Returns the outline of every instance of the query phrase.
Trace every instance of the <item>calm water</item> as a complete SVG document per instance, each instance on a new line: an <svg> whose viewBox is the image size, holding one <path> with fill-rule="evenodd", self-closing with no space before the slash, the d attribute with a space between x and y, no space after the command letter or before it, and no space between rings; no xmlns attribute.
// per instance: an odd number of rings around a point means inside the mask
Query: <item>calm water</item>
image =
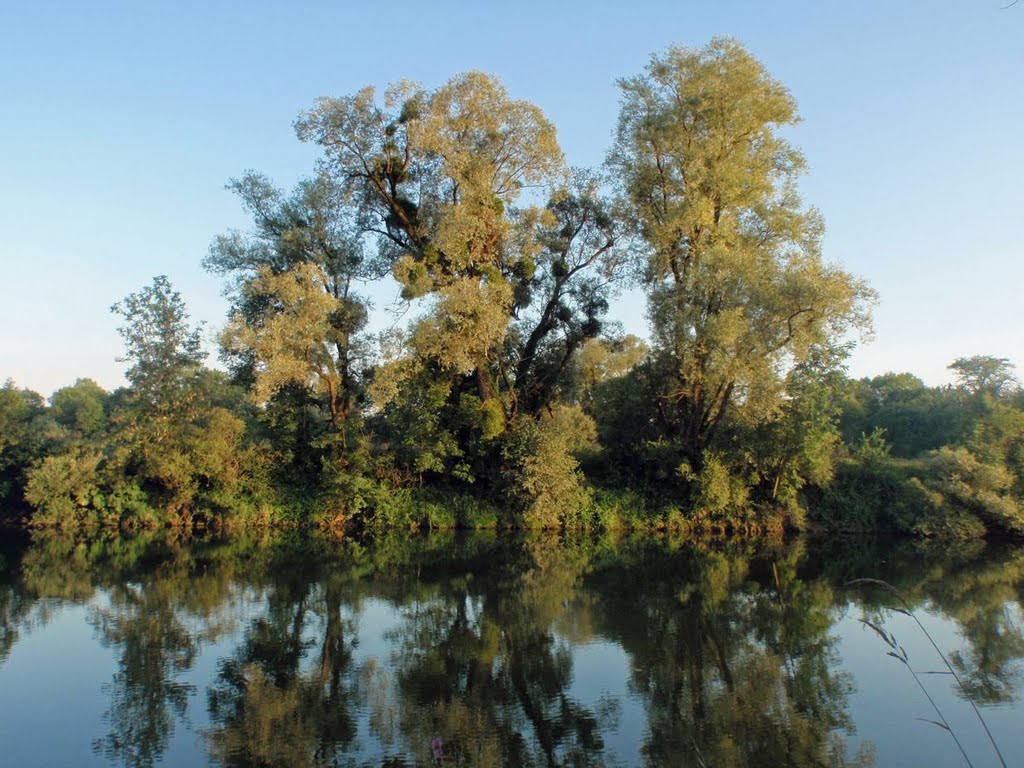
<svg viewBox="0 0 1024 768"><path fill-rule="evenodd" d="M949 732L931 722L940 719L912 674L912 668L977 767L999 763L962 691L946 669L912 618L890 609L898 604L880 588L842 586L854 577L882 577L897 587L958 672L1011 766L1024 761L1022 597L1024 593L1024 551L1008 547L846 540L769 545L692 543L651 538L616 540L450 536L388 539L375 544L293 538L192 542L169 540L0 542L0 766L427 766L437 746L447 766L698 766L965 765ZM910 666L887 654L891 647L864 620L895 637Z"/></svg>

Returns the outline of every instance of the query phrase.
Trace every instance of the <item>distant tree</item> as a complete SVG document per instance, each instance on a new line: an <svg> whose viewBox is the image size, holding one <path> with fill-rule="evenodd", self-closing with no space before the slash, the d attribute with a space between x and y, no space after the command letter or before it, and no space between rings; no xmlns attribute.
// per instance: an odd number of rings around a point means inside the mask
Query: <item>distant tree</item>
<svg viewBox="0 0 1024 768"><path fill-rule="evenodd" d="M164 416L181 408L189 396L189 390L206 356L201 347L200 329L190 326L188 312L179 292L174 291L167 276L155 276L150 285L114 304L110 310L123 318L124 324L118 329L125 345L125 356L117 359L131 364L125 375L131 384L134 396L140 400L151 416Z"/></svg>
<svg viewBox="0 0 1024 768"><path fill-rule="evenodd" d="M104 427L106 420L106 412L108 393L94 381L88 378L77 379L74 385L60 388L51 396L50 401L53 416L58 423L79 435L86 436L94 435Z"/></svg>
<svg viewBox="0 0 1024 768"><path fill-rule="evenodd" d="M34 462L42 458L49 446L47 425L48 419L43 398L32 390L20 389L9 378L0 388L0 518L13 511L14 507L22 502L22 494L27 472Z"/></svg>
<svg viewBox="0 0 1024 768"><path fill-rule="evenodd" d="M1014 366L1008 359L984 355L957 358L948 368L954 371L960 387L973 394L986 394L996 397L1011 395L1020 389L1020 383L1013 374Z"/></svg>
<svg viewBox="0 0 1024 768"><path fill-rule="evenodd" d="M649 347L644 341L635 335L630 334L619 338L596 338L588 340L580 349L575 366L573 383L576 396L583 405L588 406L592 403L595 389L600 383L626 374L643 360L649 352Z"/></svg>
<svg viewBox="0 0 1024 768"><path fill-rule="evenodd" d="M875 429L883 429L894 456L910 458L960 440L967 435L977 414L964 399L962 391L949 387L936 388L926 386L920 378L909 373L887 373L872 378L846 382L841 397L842 403L841 428L844 441L850 446L856 445L863 435L871 434Z"/></svg>

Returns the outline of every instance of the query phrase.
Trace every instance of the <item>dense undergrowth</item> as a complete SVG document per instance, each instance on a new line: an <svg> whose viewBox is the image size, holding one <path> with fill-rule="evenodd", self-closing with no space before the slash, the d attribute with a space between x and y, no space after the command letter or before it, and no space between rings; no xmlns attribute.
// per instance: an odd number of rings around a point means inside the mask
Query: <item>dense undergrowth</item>
<svg viewBox="0 0 1024 768"><path fill-rule="evenodd" d="M224 374L202 369L190 384L189 418L157 425L135 410L144 408L130 388L108 394L87 380L58 391L49 401L9 383L0 389L0 487L6 520L35 528L149 530L166 527L179 529L314 528L355 531L536 528L762 534L809 527L849 531L884 531L938 537L1020 536L1024 531L1021 501L1024 431L1020 395L959 387L929 388L908 374L865 380L835 379L816 463L815 478L782 471L769 486L758 472L749 444L737 439L695 475L678 472L670 446L635 435L635 421L622 419L606 398L602 410L578 410L551 435L506 442L498 455L505 463L462 481L440 472L408 479L395 472L395 458L378 447L355 454L365 464L338 469L330 460L330 449L309 449L314 457L280 450L266 411L256 410ZM597 427L580 440L573 436L572 423L588 417ZM615 388L625 387L628 373L603 384ZM934 446L935 434L946 436L950 443Z"/></svg>

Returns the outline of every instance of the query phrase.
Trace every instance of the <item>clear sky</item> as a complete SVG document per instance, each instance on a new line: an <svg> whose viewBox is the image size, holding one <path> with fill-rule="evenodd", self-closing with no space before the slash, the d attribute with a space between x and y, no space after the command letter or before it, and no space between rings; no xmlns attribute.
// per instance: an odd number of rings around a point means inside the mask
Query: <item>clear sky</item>
<svg viewBox="0 0 1024 768"><path fill-rule="evenodd" d="M1024 174L1024 2L1001 11L1007 0L808 2L755 1L590 2L208 2L61 2L0 0L0 376L46 394L85 375L110 388L121 383L120 341L109 305L161 273L169 276L211 338L226 314L219 278L204 273L199 264L215 234L247 224L224 181L253 168L288 186L312 169L315 153L294 138L291 122L320 95L340 95L405 77L434 87L458 72L477 68L500 76L514 97L533 100L555 121L563 148L573 165L599 165L610 142L618 107L616 78L640 72L651 54L674 43L701 47L714 35L736 36L795 94L805 120L791 135L810 161L803 196L822 211L827 223L826 256L869 281L880 294L875 340L860 347L850 362L854 376L909 369L934 385L948 380L947 363L961 355L994 354L1024 365L1020 302L1024 273L1021 181ZM643 301L629 295L615 308L630 331L644 332ZM376 293L378 307L392 299Z"/></svg>

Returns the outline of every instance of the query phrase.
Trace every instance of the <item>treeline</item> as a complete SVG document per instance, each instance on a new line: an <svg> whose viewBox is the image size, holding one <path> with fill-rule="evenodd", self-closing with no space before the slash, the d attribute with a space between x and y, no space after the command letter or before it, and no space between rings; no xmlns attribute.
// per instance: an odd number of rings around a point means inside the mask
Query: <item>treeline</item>
<svg viewBox="0 0 1024 768"><path fill-rule="evenodd" d="M703 49L670 48L638 76L621 80L621 118L601 172L567 168L552 125L537 106L511 98L496 78L471 72L430 91L402 81L378 97L369 87L347 98L322 99L296 122L297 136L322 150L315 172L287 193L253 171L228 184L252 216L252 229L215 238L204 265L226 279L232 308L219 340L227 373L208 370L182 300L163 276L113 307L122 318L129 386L108 396L88 380L57 392L49 403L10 384L3 390L0 460L4 504L28 503L35 525L229 525L252 521L366 526L701 527L760 530L820 521L928 532L1018 531L1022 478L1017 454L1019 405L1010 385L917 392L902 412L871 382L853 387L842 372L851 338L868 327L874 295L866 284L821 258L821 217L796 194L804 159L782 133L799 119L793 97L735 41L716 39ZM367 330L371 304L359 288L390 275L398 283L404 315L383 335ZM647 295L650 344L623 334L607 311L616 292L639 286Z"/></svg>
<svg viewBox="0 0 1024 768"><path fill-rule="evenodd" d="M912 374L890 374L844 384L838 420L843 442L832 481L813 494L816 518L828 523L853 528L879 528L928 535L980 536L990 531L1024 536L1024 395L1007 359L988 356L959 358L949 366L957 377L957 386L929 388Z"/></svg>

